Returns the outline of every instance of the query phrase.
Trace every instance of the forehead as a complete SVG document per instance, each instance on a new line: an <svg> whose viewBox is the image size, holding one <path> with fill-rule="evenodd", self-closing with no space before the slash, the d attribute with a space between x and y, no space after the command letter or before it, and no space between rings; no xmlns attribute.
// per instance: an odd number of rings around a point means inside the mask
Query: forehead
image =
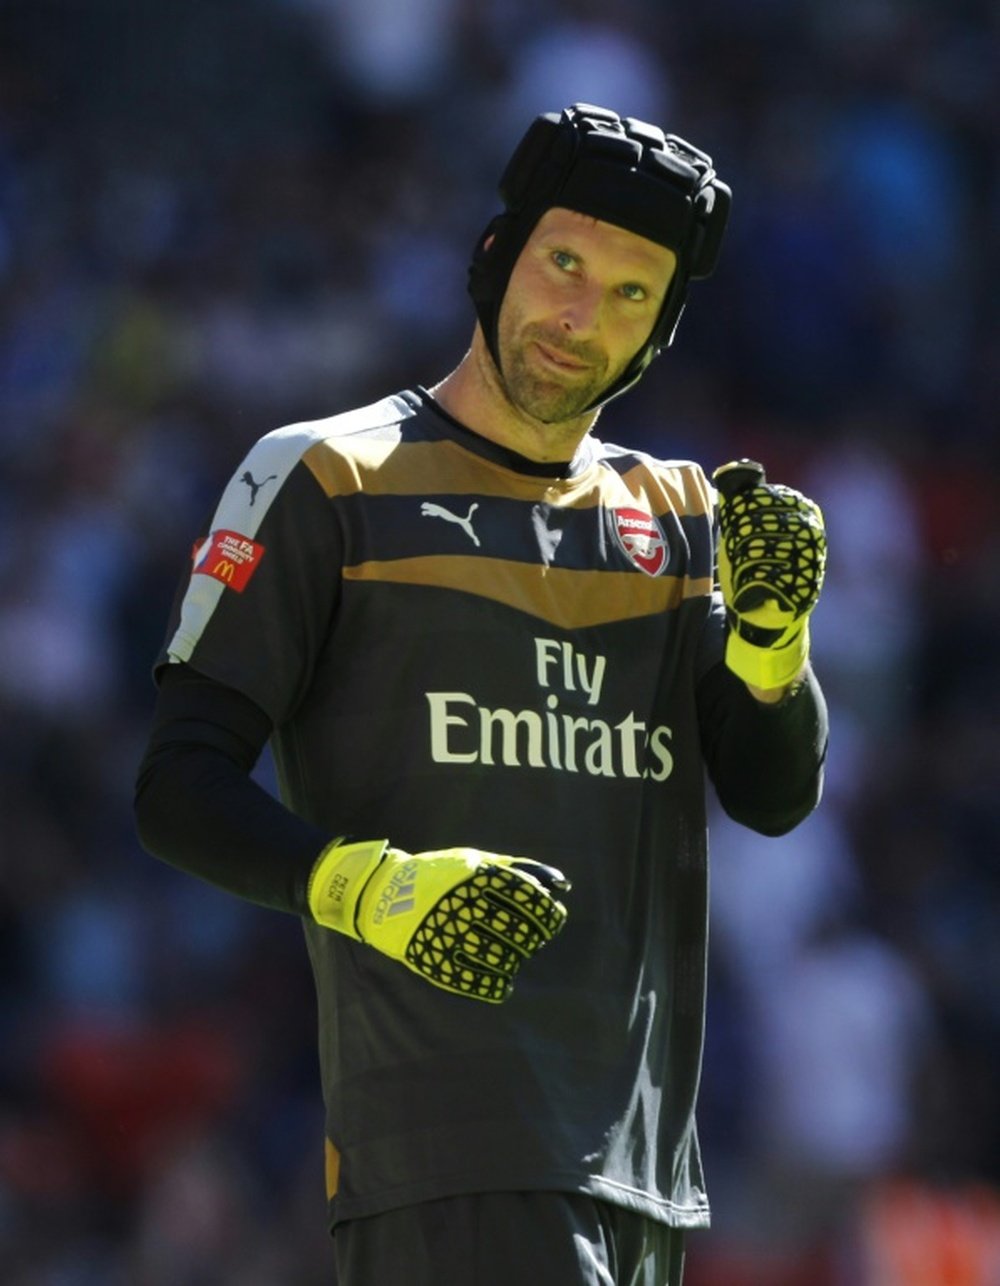
<svg viewBox="0 0 1000 1286"><path fill-rule="evenodd" d="M624 228L563 207L552 207L544 212L529 237L528 245L543 245L572 250L589 262L657 278L669 278L676 265L676 256L670 249Z"/></svg>

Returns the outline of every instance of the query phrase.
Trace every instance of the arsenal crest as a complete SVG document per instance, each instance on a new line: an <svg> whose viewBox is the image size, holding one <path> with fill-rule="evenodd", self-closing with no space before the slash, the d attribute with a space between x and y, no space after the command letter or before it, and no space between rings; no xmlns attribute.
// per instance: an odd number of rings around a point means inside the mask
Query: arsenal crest
<svg viewBox="0 0 1000 1286"><path fill-rule="evenodd" d="M636 567L649 576L657 576L665 569L668 557L667 543L663 531L655 517L646 512L631 508L617 508L612 513L613 526L620 548Z"/></svg>

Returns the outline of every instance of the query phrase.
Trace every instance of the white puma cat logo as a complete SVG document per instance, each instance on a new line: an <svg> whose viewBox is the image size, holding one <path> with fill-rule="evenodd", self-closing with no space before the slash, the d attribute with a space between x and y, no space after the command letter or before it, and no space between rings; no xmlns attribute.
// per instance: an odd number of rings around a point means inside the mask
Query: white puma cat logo
<svg viewBox="0 0 1000 1286"><path fill-rule="evenodd" d="M472 516L479 506L477 502L472 503L465 518L461 517L438 504L431 502L424 502L421 506L421 515L426 517L439 518L457 524L468 536L476 546L480 547L481 543L472 526L471 520Z"/></svg>

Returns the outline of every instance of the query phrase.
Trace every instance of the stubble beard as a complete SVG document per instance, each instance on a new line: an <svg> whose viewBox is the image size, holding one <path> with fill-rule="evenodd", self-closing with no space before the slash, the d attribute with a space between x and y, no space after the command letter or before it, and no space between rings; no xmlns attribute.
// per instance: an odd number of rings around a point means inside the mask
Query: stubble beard
<svg viewBox="0 0 1000 1286"><path fill-rule="evenodd" d="M610 382L605 356L584 345L576 345L537 326L528 326L515 338L506 338L501 330L500 343L502 366L499 372L501 385L508 400L515 409L529 418L550 426L575 422L585 415ZM549 375L539 368L532 352L532 345L537 341L558 355L586 364L588 370L575 373L568 372L563 379L555 372Z"/></svg>

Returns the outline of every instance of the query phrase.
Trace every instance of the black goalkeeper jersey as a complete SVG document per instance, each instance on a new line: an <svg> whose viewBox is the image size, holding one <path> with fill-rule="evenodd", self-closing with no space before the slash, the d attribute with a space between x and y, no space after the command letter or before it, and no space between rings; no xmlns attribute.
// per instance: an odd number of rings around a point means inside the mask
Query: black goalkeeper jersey
<svg viewBox="0 0 1000 1286"><path fill-rule="evenodd" d="M278 430L255 444L225 489L160 661L183 662L252 698L274 721L272 747L284 803L329 834L388 839L411 852L461 845L550 862L572 879L567 928L522 970L509 1002L493 1007L440 991L376 951L308 922L305 931L316 978L333 1218L339 1220L464 1191L541 1189L586 1192L679 1227L709 1221L694 1119L705 1006L707 883L705 776L695 698L696 682L723 654L723 613L713 589L712 494L699 466L661 461L588 438L560 477L469 432L447 417L426 393L408 391L347 415Z"/></svg>

